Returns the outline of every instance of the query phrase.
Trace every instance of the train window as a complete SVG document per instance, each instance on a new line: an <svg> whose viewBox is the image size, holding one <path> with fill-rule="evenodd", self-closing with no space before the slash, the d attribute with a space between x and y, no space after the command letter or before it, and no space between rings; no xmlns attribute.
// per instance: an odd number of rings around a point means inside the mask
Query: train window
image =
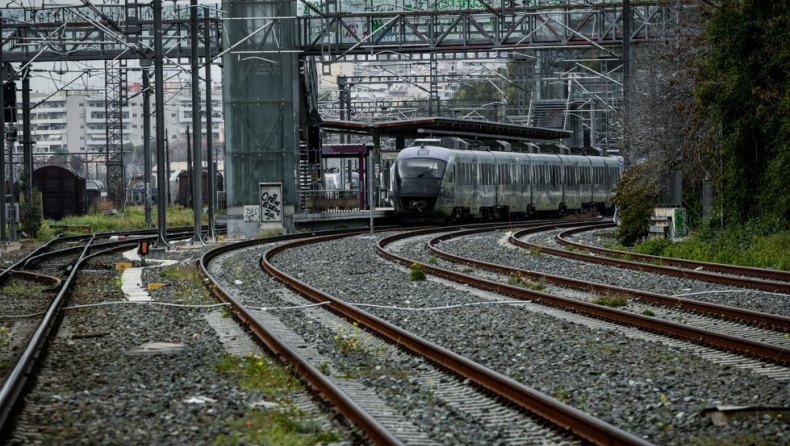
<svg viewBox="0 0 790 446"><path fill-rule="evenodd" d="M422 178L431 179L442 178L446 166L446 162L442 160L426 158L410 158L397 161L400 174L401 178Z"/></svg>

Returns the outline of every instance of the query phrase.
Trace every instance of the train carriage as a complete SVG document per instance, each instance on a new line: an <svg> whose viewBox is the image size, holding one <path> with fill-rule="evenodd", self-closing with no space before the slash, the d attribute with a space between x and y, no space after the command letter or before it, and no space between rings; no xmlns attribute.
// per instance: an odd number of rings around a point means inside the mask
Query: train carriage
<svg viewBox="0 0 790 446"><path fill-rule="evenodd" d="M42 193L42 210L45 218L59 220L69 216L83 215L87 210L86 189L86 180L67 169L59 166L45 166L34 170L32 180L33 186Z"/></svg>

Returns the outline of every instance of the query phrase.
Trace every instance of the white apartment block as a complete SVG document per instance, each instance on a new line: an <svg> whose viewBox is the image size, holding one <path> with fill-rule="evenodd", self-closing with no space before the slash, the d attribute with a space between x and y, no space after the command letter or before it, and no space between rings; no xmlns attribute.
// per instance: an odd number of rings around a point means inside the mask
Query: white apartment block
<svg viewBox="0 0 790 446"><path fill-rule="evenodd" d="M106 149L106 107L104 90L66 90L53 93L31 93L31 104L30 121L34 155L38 158L51 154L66 152L73 154L88 153L103 153ZM192 127L191 89L183 88L182 84L166 85L165 128L170 139L186 138L186 127ZM123 147L142 146L144 129L143 118L143 95L134 95L140 91L140 84L129 84L127 97L135 96L122 108L123 138ZM219 84L212 89L212 136L224 144L224 127L222 105L222 88ZM18 136L16 151L21 152L23 121L21 91L17 95ZM151 137L153 142L156 137L156 118L151 116ZM205 89L201 88L201 110L205 111ZM206 135L205 116L202 116L202 134ZM155 112L154 95L151 95L151 113Z"/></svg>

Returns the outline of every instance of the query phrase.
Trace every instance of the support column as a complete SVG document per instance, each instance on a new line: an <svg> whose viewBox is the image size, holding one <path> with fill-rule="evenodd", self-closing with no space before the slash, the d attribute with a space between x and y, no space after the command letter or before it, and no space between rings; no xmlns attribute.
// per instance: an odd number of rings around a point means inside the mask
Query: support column
<svg viewBox="0 0 790 446"><path fill-rule="evenodd" d="M151 118L150 103L150 85L149 72L148 68L144 68L142 72L143 98L143 127L144 133L143 137L144 141L143 145L144 149L144 168L145 220L147 228L153 228L152 215L152 203L151 188L152 166L152 157L150 143L151 133L150 116Z"/></svg>
<svg viewBox="0 0 790 446"><path fill-rule="evenodd" d="M30 82L31 77L29 68L26 68L22 76L22 91L23 113L24 118L23 127L23 160L24 170L27 174L25 179L27 191L25 197L26 203L31 203L32 197L33 175L34 166L33 159L33 144L31 131L30 112L31 108L30 95L31 91Z"/></svg>
<svg viewBox="0 0 790 446"><path fill-rule="evenodd" d="M157 172L158 170L157 180L158 196L157 200L158 216L158 232L157 245L168 246L166 231L166 192L168 172L165 165L165 151L164 94L163 69L162 19L162 0L152 0L154 16L154 41L155 51L154 55L155 71L155 83L156 87L155 94L156 118Z"/></svg>
<svg viewBox="0 0 790 446"><path fill-rule="evenodd" d="M199 43L198 28L198 11L197 0L190 0L191 49L192 93L192 120L194 133L193 134L193 186L193 236L192 240L193 244L202 244L201 229L202 205L202 179L201 132L199 78L199 56L198 47Z"/></svg>
<svg viewBox="0 0 790 446"><path fill-rule="evenodd" d="M5 105L4 90L6 78L4 67L2 41L0 33L0 108L2 108L2 112L0 112L0 241L6 241L6 193L5 180L6 176L5 169Z"/></svg>
<svg viewBox="0 0 790 446"><path fill-rule="evenodd" d="M206 147L207 171L207 186L208 226L207 238L211 241L215 241L214 219L214 215L216 204L215 175L214 162L212 154L213 137L212 108L211 56L210 24L209 17L209 9L204 7L205 72L206 98L206 108L205 112L206 120L206 132L207 136Z"/></svg>

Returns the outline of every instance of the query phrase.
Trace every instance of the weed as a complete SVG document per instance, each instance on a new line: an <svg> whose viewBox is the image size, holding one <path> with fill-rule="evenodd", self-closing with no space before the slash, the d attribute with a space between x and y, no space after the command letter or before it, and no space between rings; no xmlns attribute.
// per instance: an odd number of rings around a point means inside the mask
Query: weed
<svg viewBox="0 0 790 446"><path fill-rule="evenodd" d="M623 307L628 305L628 299L625 297L617 295L603 295L593 300L593 303L600 305L611 307Z"/></svg>
<svg viewBox="0 0 790 446"><path fill-rule="evenodd" d="M474 272L474 269L472 268L467 268L469 267L462 269L462 272L466 274L470 274Z"/></svg>
<svg viewBox="0 0 790 446"><path fill-rule="evenodd" d="M356 321L351 324L350 332L347 332L343 325L338 325L338 334L333 337L334 342L340 351L345 354L351 351L366 352L360 335L363 334L363 330L359 327L359 323Z"/></svg>
<svg viewBox="0 0 790 446"><path fill-rule="evenodd" d="M329 376L330 372L330 362L324 359L322 359L319 366L319 370L323 375L328 376Z"/></svg>
<svg viewBox="0 0 790 446"><path fill-rule="evenodd" d="M565 390L563 385L560 385L552 392L552 396L559 401L563 403L567 403L569 400L569 394L567 390Z"/></svg>
<svg viewBox="0 0 790 446"><path fill-rule="evenodd" d="M545 288L545 279L541 278L538 282L528 278L528 276L524 275L523 276L521 272L517 271L510 274L508 280L508 284L515 286L518 286L536 291L543 291Z"/></svg>
<svg viewBox="0 0 790 446"><path fill-rule="evenodd" d="M653 309L647 308L642 313L642 315L649 316L653 316L656 314L651 310Z"/></svg>
<svg viewBox="0 0 790 446"><path fill-rule="evenodd" d="M5 326L0 326L0 348L4 349L9 347L12 337L11 331Z"/></svg>
<svg viewBox="0 0 790 446"><path fill-rule="evenodd" d="M234 314L233 310L231 306L232 305L226 305L222 307L222 317L225 318L232 318Z"/></svg>
<svg viewBox="0 0 790 446"><path fill-rule="evenodd" d="M167 279L172 282L176 290L176 295L183 299L186 304L207 304L214 303L214 299L210 295L207 289L204 285L204 279L196 263L186 265L177 265L165 268L160 271L160 277Z"/></svg>
<svg viewBox="0 0 790 446"><path fill-rule="evenodd" d="M434 256L430 256L428 260L428 264L429 263L433 265L437 264L437 258Z"/></svg>
<svg viewBox="0 0 790 446"><path fill-rule="evenodd" d="M331 431L323 431L321 421L311 417L300 409L294 406L289 406L271 409L257 410L250 410L240 419L229 421L230 433L221 435L216 439L216 443L220 445L252 444L297 446L303 446L336 442L340 440L340 436L336 433Z"/></svg>
<svg viewBox="0 0 790 446"><path fill-rule="evenodd" d="M542 253L542 247L535 245L531 245L529 249L529 251L530 255L535 256L540 256Z"/></svg>
<svg viewBox="0 0 790 446"><path fill-rule="evenodd" d="M584 342L586 347L602 352L610 353L614 353L618 352L622 349L619 345L611 343L600 343L594 339L588 339Z"/></svg>
<svg viewBox="0 0 790 446"><path fill-rule="evenodd" d="M681 297L678 297L678 302L675 306L675 308L678 313L677 317L678 323L682 323L684 319L684 310L683 306L682 299Z"/></svg>
<svg viewBox="0 0 790 446"><path fill-rule="evenodd" d="M334 226L333 229L338 230L347 229L349 228L348 224L344 223L341 223Z"/></svg>
<svg viewBox="0 0 790 446"><path fill-rule="evenodd" d="M287 395L294 391L303 389L302 383L284 368L270 359L263 356L250 353L246 356L242 357L227 354L223 355L222 362L216 366L219 371L233 374L240 379L240 384L242 388L254 390L271 399L277 399L281 401L287 401Z"/></svg>
<svg viewBox="0 0 790 446"><path fill-rule="evenodd" d="M564 248L567 251L572 252L576 251L576 247L573 245L565 245Z"/></svg>
<svg viewBox="0 0 790 446"><path fill-rule="evenodd" d="M427 277L423 269L423 265L415 262L410 265L410 281L426 281Z"/></svg>

